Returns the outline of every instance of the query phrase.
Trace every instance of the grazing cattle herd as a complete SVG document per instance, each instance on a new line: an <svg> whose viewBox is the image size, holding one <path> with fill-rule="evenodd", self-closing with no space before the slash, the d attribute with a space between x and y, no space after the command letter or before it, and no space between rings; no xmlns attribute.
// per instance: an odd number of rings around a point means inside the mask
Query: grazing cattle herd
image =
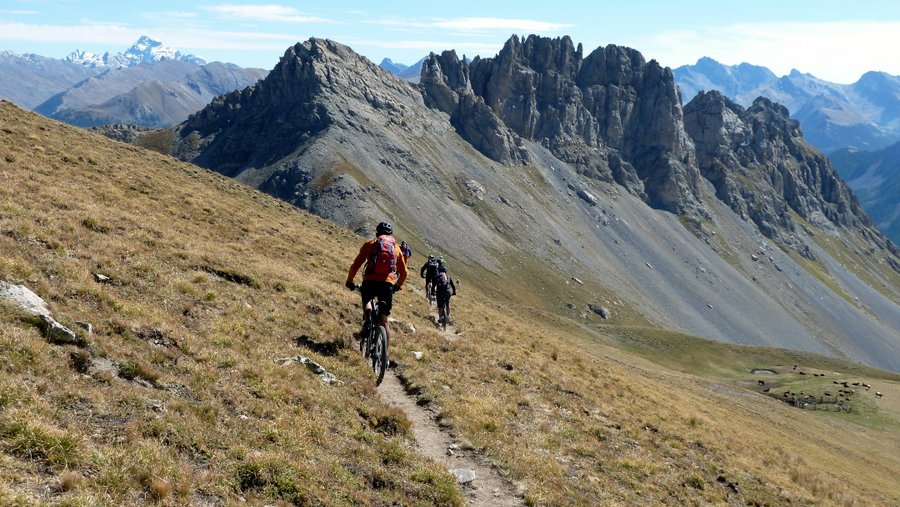
<svg viewBox="0 0 900 507"><path fill-rule="evenodd" d="M871 390L871 385L865 382L844 380L831 380L834 385L840 386L835 393L831 391L822 389L820 396L812 392L808 393L803 391L794 392L789 389L779 393L769 393L773 386L777 389L778 385L767 385L766 380L756 379L757 387L763 387L762 392L791 405L801 408L850 412L851 408L848 403L853 396L857 395L857 387L867 391ZM807 372L798 369L798 365L794 364L792 371L800 375L806 376ZM810 373L815 377L825 377L827 373ZM883 398L883 392L875 391L875 398ZM818 391L814 386L806 388ZM765 370L771 373L777 373L771 370ZM762 370L753 370L754 373Z"/></svg>

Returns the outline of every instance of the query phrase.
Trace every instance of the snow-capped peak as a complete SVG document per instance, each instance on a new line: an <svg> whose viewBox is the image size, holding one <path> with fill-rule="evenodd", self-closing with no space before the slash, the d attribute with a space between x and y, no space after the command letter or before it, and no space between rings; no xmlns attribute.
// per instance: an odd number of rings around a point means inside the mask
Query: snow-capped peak
<svg viewBox="0 0 900 507"><path fill-rule="evenodd" d="M184 54L147 36L141 36L136 43L123 53L111 54L107 52L102 55L80 50L75 51L65 58L66 61L92 67L128 67L145 63L154 62L168 59L192 62L201 65L208 63L204 59L188 54Z"/></svg>
<svg viewBox="0 0 900 507"><path fill-rule="evenodd" d="M101 55L97 55L93 53L81 50L75 50L63 59L66 61L91 67L102 66L104 65Z"/></svg>

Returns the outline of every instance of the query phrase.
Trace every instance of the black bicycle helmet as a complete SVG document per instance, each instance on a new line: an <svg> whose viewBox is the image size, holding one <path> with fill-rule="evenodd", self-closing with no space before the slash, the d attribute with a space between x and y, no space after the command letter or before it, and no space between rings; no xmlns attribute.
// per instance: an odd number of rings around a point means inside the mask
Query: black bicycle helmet
<svg viewBox="0 0 900 507"><path fill-rule="evenodd" d="M393 228L391 224L387 222L382 222L377 225L376 231L376 235L380 236L385 234L390 235L393 233Z"/></svg>

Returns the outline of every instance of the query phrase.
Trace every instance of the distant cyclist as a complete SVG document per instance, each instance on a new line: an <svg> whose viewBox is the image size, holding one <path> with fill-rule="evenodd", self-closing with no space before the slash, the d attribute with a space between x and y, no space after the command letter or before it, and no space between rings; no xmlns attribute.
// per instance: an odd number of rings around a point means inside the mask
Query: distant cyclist
<svg viewBox="0 0 900 507"><path fill-rule="evenodd" d="M354 288L354 279L360 267L365 261L366 265L363 274L363 281L360 289L364 314L364 322L366 322L370 311L369 304L377 295L381 303L380 312L382 323L387 332L388 343L390 340L390 328L388 318L391 311L393 293L400 290L407 276L407 268L405 258L392 235L393 231L392 224L385 222L380 222L376 229L376 237L364 243L349 270L345 284L350 290ZM360 336L367 335L369 330L364 327Z"/></svg>
<svg viewBox="0 0 900 507"><path fill-rule="evenodd" d="M456 287L454 282L447 271L446 266L442 265L438 269L438 275L435 281L435 289L437 300L437 304L439 316L439 323L452 323L452 318L450 312L450 298L456 294Z"/></svg>
<svg viewBox="0 0 900 507"><path fill-rule="evenodd" d="M402 254L407 262L408 264L408 260L412 255L412 251L410 245L405 241L401 241L400 246L400 247Z"/></svg>
<svg viewBox="0 0 900 507"><path fill-rule="evenodd" d="M428 259L422 267L420 271L420 276L425 279L426 283L425 287L426 291L426 297L429 297L433 292L433 287L434 281L438 274L438 263L434 255L429 255Z"/></svg>

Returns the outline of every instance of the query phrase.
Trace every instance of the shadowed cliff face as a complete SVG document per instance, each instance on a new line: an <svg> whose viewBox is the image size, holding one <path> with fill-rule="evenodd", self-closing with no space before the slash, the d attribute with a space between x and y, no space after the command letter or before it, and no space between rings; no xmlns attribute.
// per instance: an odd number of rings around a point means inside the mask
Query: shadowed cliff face
<svg viewBox="0 0 900 507"><path fill-rule="evenodd" d="M837 227L859 230L881 248L896 249L873 224L847 186L837 175L826 158L804 141L798 122L789 118L786 108L760 97L746 110L718 92L701 92L685 108L685 127L693 139L701 172L715 187L717 196L743 218L751 220L765 236L795 247L807 257L815 258L798 235L798 226L790 214L795 213L804 220L826 231L837 234Z"/></svg>
<svg viewBox="0 0 900 507"><path fill-rule="evenodd" d="M509 156L507 136L496 122L489 119L488 109L515 135L542 144L558 157L576 167L582 174L602 181L618 183L653 206L681 214L704 215L699 198L699 173L695 164L691 142L683 128L681 104L671 71L652 61L648 64L637 51L612 45L599 48L583 59L581 45L576 48L568 37L553 39L530 36L522 41L514 35L495 58L475 58L469 65L450 51L426 58L420 82L427 104L450 114L459 133L487 156L503 163L521 162L521 157Z"/></svg>

